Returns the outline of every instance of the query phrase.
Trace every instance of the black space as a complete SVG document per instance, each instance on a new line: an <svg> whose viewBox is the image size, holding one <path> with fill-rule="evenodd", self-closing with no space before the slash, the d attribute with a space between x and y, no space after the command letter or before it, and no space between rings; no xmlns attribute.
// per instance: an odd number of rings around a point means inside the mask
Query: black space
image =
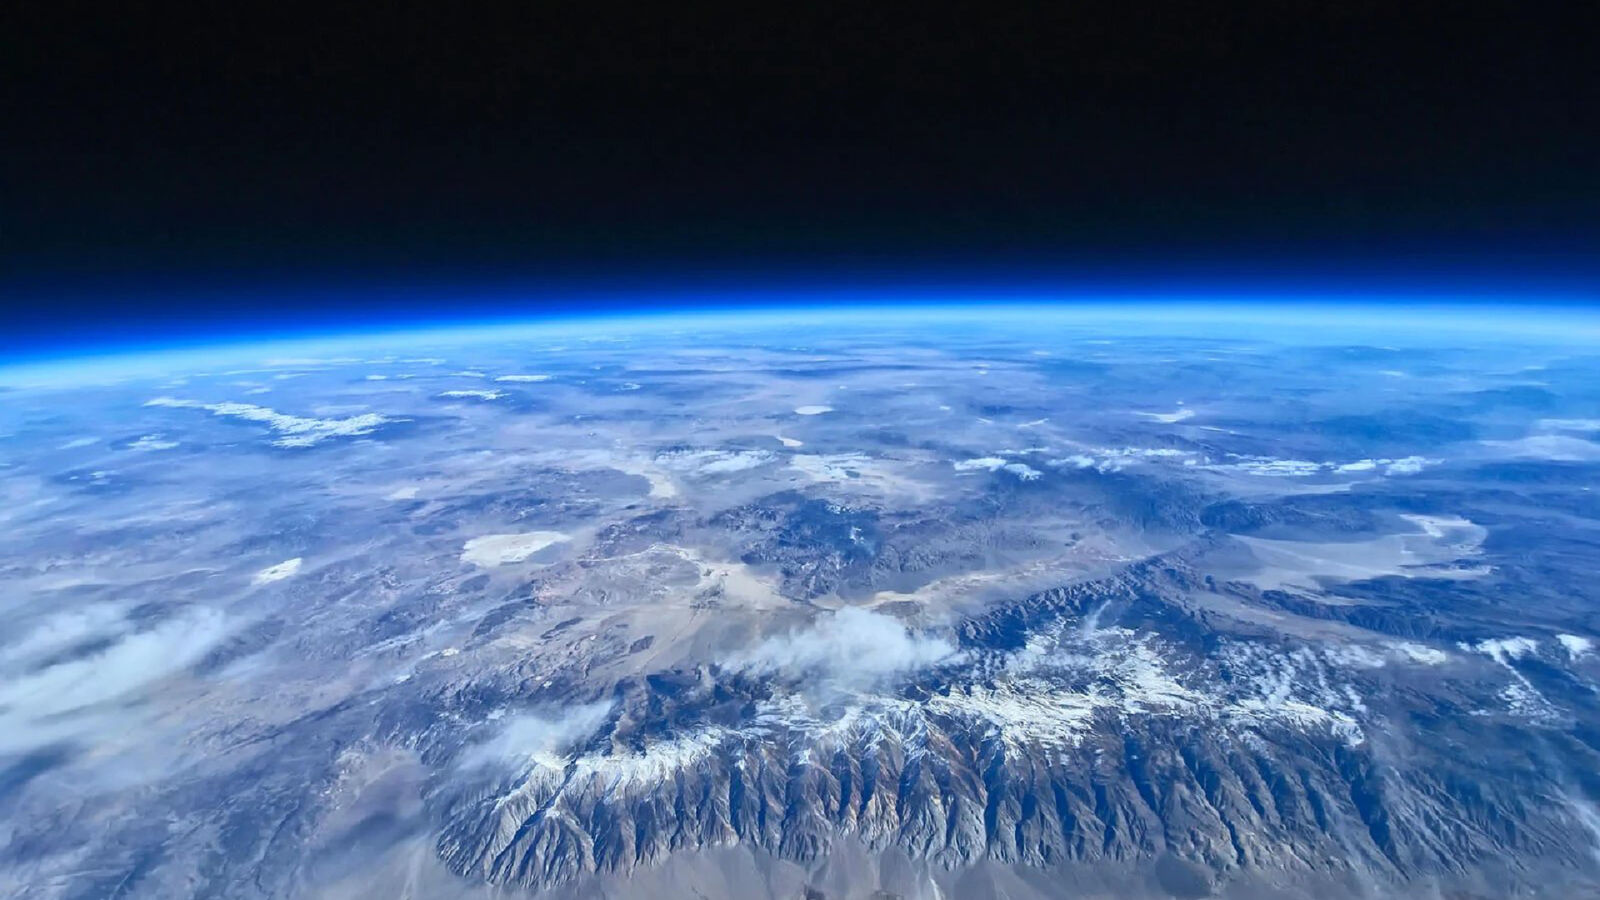
<svg viewBox="0 0 1600 900"><path fill-rule="evenodd" d="M1409 265L1585 270L1600 235L1599 17L1593 4L1277 0L1267 3L800 3L705 5L586 2L318 4L192 3L181 9L148 4L26 1L0 11L0 239L15 326L40 327L72 309L108 311L95 287L202 279L210 283L515 273L527 276L780 269L922 271L922 267L1089 266L1101 270L1308 265L1330 271ZM160 314L151 302L122 314Z"/></svg>

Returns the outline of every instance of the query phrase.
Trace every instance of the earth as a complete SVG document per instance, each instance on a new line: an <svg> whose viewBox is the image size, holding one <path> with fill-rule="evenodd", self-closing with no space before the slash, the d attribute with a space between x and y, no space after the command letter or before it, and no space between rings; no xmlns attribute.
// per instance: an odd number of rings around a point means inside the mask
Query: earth
<svg viewBox="0 0 1600 900"><path fill-rule="evenodd" d="M1297 314L934 308L617 318L388 333L84 358L0 369L0 896L24 898L983 898L1600 897L1600 357L1591 331L1521 328L1514 314Z"/></svg>

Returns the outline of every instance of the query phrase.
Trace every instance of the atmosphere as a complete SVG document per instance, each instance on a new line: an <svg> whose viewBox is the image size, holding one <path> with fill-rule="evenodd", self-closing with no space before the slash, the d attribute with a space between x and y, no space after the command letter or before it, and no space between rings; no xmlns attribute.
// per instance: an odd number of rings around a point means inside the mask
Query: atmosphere
<svg viewBox="0 0 1600 900"><path fill-rule="evenodd" d="M0 336L0 351L16 359L113 351L135 346L284 338L336 332L370 332L604 316L793 311L798 316L817 309L1032 306L1060 311L1117 306L1152 314L1220 307L1253 309L1256 316L1312 308L1374 314L1378 324L1412 309L1462 310L1473 321L1526 310L1537 323L1553 315L1570 315L1575 325L1600 313L1600 279L1568 260L1520 260L1515 270L1500 260L1412 261L1336 265L1295 260L1150 263L1132 270L1115 260L1069 267L1031 262L862 267L823 264L702 269L683 266L522 277L451 273L285 274L219 278L57 279L12 285L9 329Z"/></svg>

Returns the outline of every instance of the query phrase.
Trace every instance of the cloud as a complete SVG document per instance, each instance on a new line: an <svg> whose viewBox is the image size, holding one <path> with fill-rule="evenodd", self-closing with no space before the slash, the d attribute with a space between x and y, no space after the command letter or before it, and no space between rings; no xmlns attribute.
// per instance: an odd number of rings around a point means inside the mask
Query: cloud
<svg viewBox="0 0 1600 900"><path fill-rule="evenodd" d="M1530 436L1515 440L1499 441L1483 441L1483 445L1496 455L1519 459L1538 459L1560 462L1581 462L1600 461L1600 443L1564 435L1547 434Z"/></svg>
<svg viewBox="0 0 1600 900"><path fill-rule="evenodd" d="M1391 475L1406 475L1419 473L1426 466L1435 464L1436 460L1431 460L1418 456L1411 456L1387 462L1385 473ZM1376 462L1382 463L1387 461L1380 460Z"/></svg>
<svg viewBox="0 0 1600 900"><path fill-rule="evenodd" d="M1102 473L1120 472L1129 466L1142 462L1163 463L1173 462L1187 466L1198 464L1203 458L1196 452L1171 448L1152 448L1122 447L1118 448L1087 448L1084 452L1045 461L1047 465L1060 468L1093 469Z"/></svg>
<svg viewBox="0 0 1600 900"><path fill-rule="evenodd" d="M1000 457L983 457L954 462L954 468L958 471L996 471L1005 465L1007 461Z"/></svg>
<svg viewBox="0 0 1600 900"><path fill-rule="evenodd" d="M1010 462L1000 457L981 457L952 463L956 471L985 471L994 472L1005 471L1024 481L1033 481L1041 477L1041 472L1023 463Z"/></svg>
<svg viewBox="0 0 1600 900"><path fill-rule="evenodd" d="M269 408L231 401L209 404L169 397L158 397L145 403L146 407L201 409L220 417L229 417L262 424L281 435L273 444L287 448L309 447L329 438L357 436L368 434L385 424L398 421L375 413L370 413L342 418L309 418L283 414Z"/></svg>
<svg viewBox="0 0 1600 900"><path fill-rule="evenodd" d="M1136 415L1166 424L1173 424L1187 420L1195 416L1195 412L1191 409L1179 409L1170 413L1137 412Z"/></svg>
<svg viewBox="0 0 1600 900"><path fill-rule="evenodd" d="M1582 636L1567 634L1557 634L1557 639L1571 659L1577 659L1592 652L1594 645L1593 640Z"/></svg>
<svg viewBox="0 0 1600 900"><path fill-rule="evenodd" d="M1600 432L1600 419L1541 419L1537 424L1538 429L1542 431L1557 432L1591 433Z"/></svg>
<svg viewBox="0 0 1600 900"><path fill-rule="evenodd" d="M738 671L777 675L789 680L818 681L837 687L860 687L950 660L957 649L944 638L912 632L894 617L858 608L843 608L816 620L807 628L768 638L755 647L731 660L728 667Z"/></svg>
<svg viewBox="0 0 1600 900"><path fill-rule="evenodd" d="M110 603L95 603L55 614L43 619L30 629L12 624L10 631L17 636L0 646L0 673L15 665L37 664L38 659L89 639L112 634L119 630L125 621L125 613L121 607Z"/></svg>
<svg viewBox="0 0 1600 900"><path fill-rule="evenodd" d="M146 434L127 444L124 449L132 451L155 451L175 448L179 446L178 442L165 440L162 434Z"/></svg>
<svg viewBox="0 0 1600 900"><path fill-rule="evenodd" d="M611 714L614 704L608 700L593 703L552 709L510 717L495 737L470 749L462 758L461 765L468 767L507 763L522 766L539 765L549 768L561 768L565 762L575 756L582 743L594 734Z"/></svg>
<svg viewBox="0 0 1600 900"><path fill-rule="evenodd" d="M765 466L779 460L775 454L764 451L685 450L661 453L656 456L655 462L658 466L677 472L700 477L725 476Z"/></svg>
<svg viewBox="0 0 1600 900"><path fill-rule="evenodd" d="M1321 462L1248 455L1231 455L1240 462L1207 466L1214 471L1230 471L1253 475L1275 477L1306 477L1327 474L1358 474L1382 470L1383 475L1415 475L1428 467L1439 464L1439 460L1418 456L1361 459L1345 463Z"/></svg>
<svg viewBox="0 0 1600 900"><path fill-rule="evenodd" d="M1510 661L1523 657L1536 654L1538 650L1538 642L1530 638L1518 637L1497 639L1487 639L1472 645L1464 643L1459 645L1465 650L1479 652L1489 656L1497 662L1509 666Z"/></svg>
<svg viewBox="0 0 1600 900"><path fill-rule="evenodd" d="M225 636L226 628L221 613L197 608L150 629L128 634L95 650L19 676L0 679L0 753L43 744L74 734L101 735L99 712L83 721L68 720L115 700L133 695L165 678L179 674ZM45 623L24 642L34 654L50 642L93 632L103 623L96 612L86 618L71 613Z"/></svg>

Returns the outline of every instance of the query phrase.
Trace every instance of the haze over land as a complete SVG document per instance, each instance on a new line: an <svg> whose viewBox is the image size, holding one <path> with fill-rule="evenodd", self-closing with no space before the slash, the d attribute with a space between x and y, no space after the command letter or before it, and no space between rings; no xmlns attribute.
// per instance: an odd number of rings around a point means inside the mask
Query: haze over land
<svg viewBox="0 0 1600 900"><path fill-rule="evenodd" d="M0 894L23 897L1239 897L1573 897L1600 890L1600 761L1595 561L1600 558L1600 367L1591 324L1458 328L1424 310L1357 331L1273 315L1081 316L911 310L602 323L330 340L309 355L247 347L0 372L0 572L9 624L0 639Z"/></svg>

